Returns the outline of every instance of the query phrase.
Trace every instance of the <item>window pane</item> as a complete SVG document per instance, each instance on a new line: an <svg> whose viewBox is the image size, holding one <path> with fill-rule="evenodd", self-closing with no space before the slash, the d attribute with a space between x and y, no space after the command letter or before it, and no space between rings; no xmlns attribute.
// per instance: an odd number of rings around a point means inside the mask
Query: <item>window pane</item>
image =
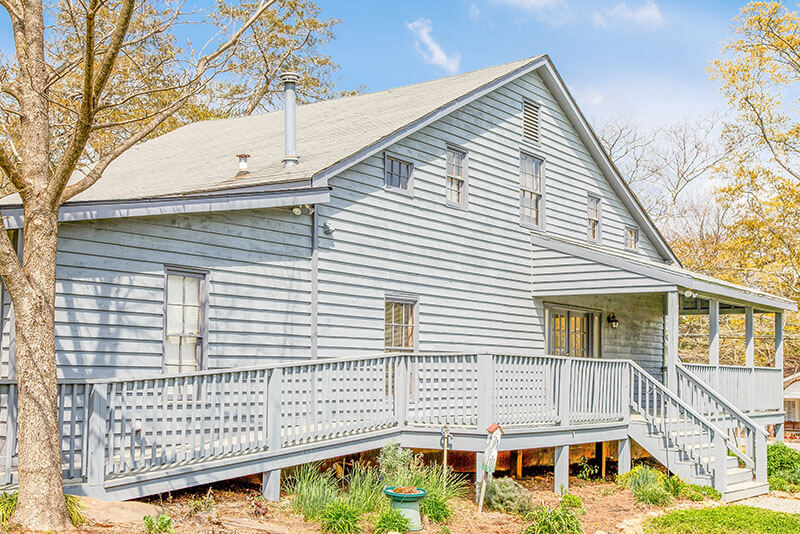
<svg viewBox="0 0 800 534"><path fill-rule="evenodd" d="M176 336L167 336L164 348L164 358L166 366L173 365L178 365L180 361L179 351L180 337Z"/></svg>
<svg viewBox="0 0 800 534"><path fill-rule="evenodd" d="M198 354L198 339L186 337L188 338L182 338L180 354L181 356L180 366L181 372L190 372L195 370L199 367L197 366Z"/></svg>
<svg viewBox="0 0 800 534"><path fill-rule="evenodd" d="M167 280L167 296L169 304L179 304L183 302L183 277L178 275L168 275Z"/></svg>
<svg viewBox="0 0 800 534"><path fill-rule="evenodd" d="M190 335L200 335L200 311L199 307L191 306L186 306L184 309L184 333Z"/></svg>
<svg viewBox="0 0 800 534"><path fill-rule="evenodd" d="M166 326L167 335L176 334L181 334L183 331L183 306L178 304L168 304L167 309L167 328Z"/></svg>
<svg viewBox="0 0 800 534"><path fill-rule="evenodd" d="M194 305L196 306L200 304L200 279L193 277L184 277L184 303L188 305Z"/></svg>

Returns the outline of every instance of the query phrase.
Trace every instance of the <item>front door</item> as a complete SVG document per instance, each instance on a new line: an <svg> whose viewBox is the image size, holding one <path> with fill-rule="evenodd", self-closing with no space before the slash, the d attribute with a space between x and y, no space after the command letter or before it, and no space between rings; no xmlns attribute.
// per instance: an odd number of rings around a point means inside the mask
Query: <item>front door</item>
<svg viewBox="0 0 800 534"><path fill-rule="evenodd" d="M600 353L599 346L599 313L591 311L572 309L568 308L546 306L545 311L546 335L546 345L548 354L559 356L586 357L599 357Z"/></svg>

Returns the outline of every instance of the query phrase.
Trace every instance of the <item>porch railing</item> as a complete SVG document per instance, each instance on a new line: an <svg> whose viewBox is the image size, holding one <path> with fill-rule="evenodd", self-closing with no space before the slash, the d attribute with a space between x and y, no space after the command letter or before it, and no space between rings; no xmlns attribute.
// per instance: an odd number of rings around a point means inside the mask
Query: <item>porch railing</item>
<svg viewBox="0 0 800 534"><path fill-rule="evenodd" d="M750 367L681 363L682 366L720 394L743 412L749 413L779 411L783 411L783 373L782 369L766 367Z"/></svg>

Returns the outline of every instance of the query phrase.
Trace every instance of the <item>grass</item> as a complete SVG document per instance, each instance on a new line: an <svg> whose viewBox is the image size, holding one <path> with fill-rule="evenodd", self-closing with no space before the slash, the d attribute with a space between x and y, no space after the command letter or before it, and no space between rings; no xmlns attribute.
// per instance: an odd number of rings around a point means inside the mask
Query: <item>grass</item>
<svg viewBox="0 0 800 534"><path fill-rule="evenodd" d="M149 534L173 534L174 532L173 520L170 516L162 512L156 517L148 515L143 517L143 522L145 527L145 531Z"/></svg>
<svg viewBox="0 0 800 534"><path fill-rule="evenodd" d="M644 526L644 533L649 534L800 534L800 521L796 515L772 511L741 505L699 509L675 511L647 521Z"/></svg>
<svg viewBox="0 0 800 534"><path fill-rule="evenodd" d="M404 532L410 529L410 520L399 511L393 508L388 508L382 512L375 523L373 532L376 534L385 534L391 532Z"/></svg>
<svg viewBox="0 0 800 534"><path fill-rule="evenodd" d="M292 494L292 506L294 511L303 515L306 520L318 520L328 505L340 496L339 489L332 473L327 471L322 471L320 463L309 463L297 467L288 479L286 488L288 492Z"/></svg>
<svg viewBox="0 0 800 534"><path fill-rule="evenodd" d="M361 463L356 463L346 478L348 489L348 502L361 513L368 513L375 512L380 510L388 505L388 501L383 492L384 483L379 471L375 468Z"/></svg>
<svg viewBox="0 0 800 534"><path fill-rule="evenodd" d="M343 499L339 499L329 503L322 512L320 518L320 524L322 532L333 534L352 534L362 532L359 523L361 515L357 509Z"/></svg>
<svg viewBox="0 0 800 534"><path fill-rule="evenodd" d="M17 507L18 501L18 494L15 490L14 492L3 492L0 495L0 525L6 526ZM79 498L73 495L65 495L67 513L73 525L78 527L84 524L86 520L84 512L84 507Z"/></svg>
<svg viewBox="0 0 800 534"><path fill-rule="evenodd" d="M441 524L447 523L451 516L452 512L447 502L442 495L434 494L428 494L420 503L420 509L423 514L434 523Z"/></svg>
<svg viewBox="0 0 800 534"><path fill-rule="evenodd" d="M542 506L537 506L532 512L527 515L525 519L529 524L523 529L522 534L583 534L584 531L579 520L574 511L563 506L553 509L549 509Z"/></svg>

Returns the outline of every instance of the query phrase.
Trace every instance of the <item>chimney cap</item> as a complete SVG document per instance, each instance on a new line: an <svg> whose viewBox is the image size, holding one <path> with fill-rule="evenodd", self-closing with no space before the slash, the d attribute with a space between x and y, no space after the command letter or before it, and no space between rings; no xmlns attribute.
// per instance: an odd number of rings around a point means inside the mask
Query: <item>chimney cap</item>
<svg viewBox="0 0 800 534"><path fill-rule="evenodd" d="M280 78L282 82L287 83L296 83L300 80L300 75L296 72L290 71L280 73Z"/></svg>

